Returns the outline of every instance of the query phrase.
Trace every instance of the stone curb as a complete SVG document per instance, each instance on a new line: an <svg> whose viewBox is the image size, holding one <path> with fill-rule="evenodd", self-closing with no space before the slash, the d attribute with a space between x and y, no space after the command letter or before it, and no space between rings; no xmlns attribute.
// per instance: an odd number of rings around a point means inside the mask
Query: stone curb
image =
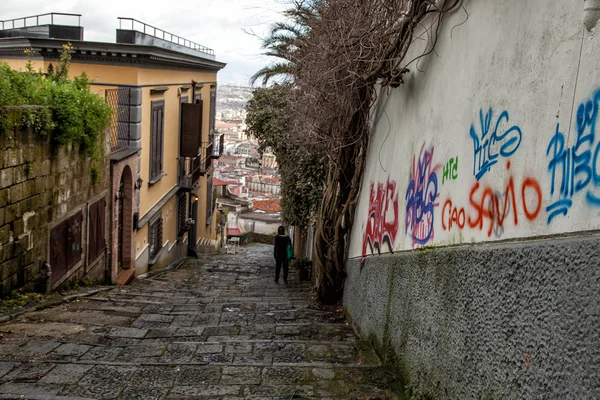
<svg viewBox="0 0 600 400"><path fill-rule="evenodd" d="M141 275L135 277L135 280L138 280L149 279L156 276L169 271L171 270L175 270L181 267L186 260L191 259L193 258L191 257L183 257L181 258L176 260L166 267L155 271L151 271Z"/></svg>
<svg viewBox="0 0 600 400"><path fill-rule="evenodd" d="M52 307L73 301L78 299L87 297L92 296L99 293L108 291L113 289L115 287L108 287L104 288L101 288L84 293L77 294L66 296L59 300L33 306L24 310L14 313L10 314L0 317L0 323L7 322L25 313L43 310Z"/></svg>

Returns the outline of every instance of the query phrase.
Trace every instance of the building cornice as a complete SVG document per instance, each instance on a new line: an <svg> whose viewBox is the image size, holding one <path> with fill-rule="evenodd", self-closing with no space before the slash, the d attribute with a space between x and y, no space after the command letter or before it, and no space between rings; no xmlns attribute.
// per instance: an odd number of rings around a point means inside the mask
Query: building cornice
<svg viewBox="0 0 600 400"><path fill-rule="evenodd" d="M218 71L226 66L226 64L199 56L194 56L179 52L154 46L131 44L79 41L69 41L72 46L72 62L85 62L103 64L137 65L146 67L177 68L212 71ZM32 59L58 60L62 51L62 46L68 41L56 39L38 38L21 38L0 38L0 57L23 58L27 56L23 50L30 49L36 52Z"/></svg>

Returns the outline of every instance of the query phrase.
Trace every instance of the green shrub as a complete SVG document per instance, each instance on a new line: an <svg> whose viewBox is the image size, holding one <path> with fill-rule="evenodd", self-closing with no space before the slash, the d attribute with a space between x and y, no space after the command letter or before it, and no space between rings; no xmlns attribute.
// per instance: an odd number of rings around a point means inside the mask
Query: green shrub
<svg viewBox="0 0 600 400"><path fill-rule="evenodd" d="M46 73L33 71L29 62L25 71L14 70L8 64L0 63L0 135L18 129L29 128L38 133L43 134L49 133L54 144L76 143L83 146L87 153L95 159L101 155L102 149L100 138L109 121L112 111L104 99L90 91L90 81L85 73L72 79L67 78L67 74L70 57L71 45L65 43L58 67Z"/></svg>

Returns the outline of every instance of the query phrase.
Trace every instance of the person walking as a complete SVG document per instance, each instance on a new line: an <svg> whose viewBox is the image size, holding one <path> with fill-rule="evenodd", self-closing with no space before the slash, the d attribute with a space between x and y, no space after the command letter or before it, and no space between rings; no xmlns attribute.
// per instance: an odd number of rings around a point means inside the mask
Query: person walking
<svg viewBox="0 0 600 400"><path fill-rule="evenodd" d="M291 246L291 240L289 236L285 234L285 229L282 225L278 229L278 234L275 238L274 249L274 257L276 261L276 270L275 283L279 283L280 271L283 266L283 280L286 285L287 283L289 262L288 251L288 246Z"/></svg>

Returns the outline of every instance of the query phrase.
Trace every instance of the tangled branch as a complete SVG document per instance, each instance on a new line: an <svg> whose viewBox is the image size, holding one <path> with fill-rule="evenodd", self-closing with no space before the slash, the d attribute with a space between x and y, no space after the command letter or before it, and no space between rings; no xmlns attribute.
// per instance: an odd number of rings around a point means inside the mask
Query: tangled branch
<svg viewBox="0 0 600 400"><path fill-rule="evenodd" d="M370 114L376 100L377 86L394 88L404 83L404 77L413 63L434 52L441 23L445 15L461 5L460 0L319 0L310 3L310 12L304 13L301 23L305 28L302 35L295 36L292 62L289 66L294 83L292 136L312 144L319 143L328 155L326 184L317 220L315 246L318 296L322 302L332 303L341 297L345 275L345 265L348 255L348 241L365 166L370 134ZM427 51L406 63L405 59L416 34L427 20L432 29L424 29L428 39Z"/></svg>

